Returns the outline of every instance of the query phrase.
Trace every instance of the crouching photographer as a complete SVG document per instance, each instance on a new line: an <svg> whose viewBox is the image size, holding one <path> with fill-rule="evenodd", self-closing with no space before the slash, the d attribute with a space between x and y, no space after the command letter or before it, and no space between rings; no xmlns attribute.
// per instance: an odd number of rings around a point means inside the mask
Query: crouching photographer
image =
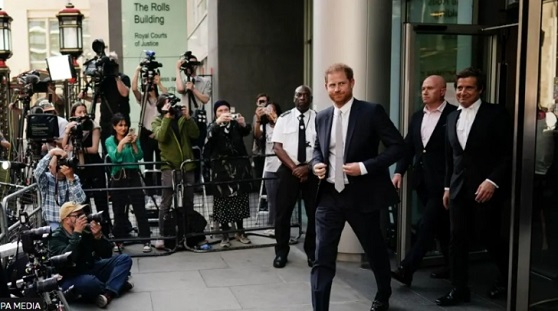
<svg viewBox="0 0 558 311"><path fill-rule="evenodd" d="M86 200L86 195L83 190L79 178L74 172L78 161L74 158L68 158L66 152L58 147L49 151L39 162L34 172L34 176L37 182L41 197L43 218L47 224L49 224L53 230L59 227L59 207L63 202L74 201L82 203Z"/></svg>
<svg viewBox="0 0 558 311"><path fill-rule="evenodd" d="M86 216L84 209L87 205L81 205L75 202L65 202L59 210L60 227L53 231L49 240L49 255L54 256L71 252L70 258L73 264L57 270L63 278L60 283L62 290L66 290L73 286L74 295L85 301L95 302L98 307L104 308L117 296L133 288L133 284L128 279L132 263L131 259L127 254L112 255L112 244L103 236L100 218L100 214Z"/></svg>

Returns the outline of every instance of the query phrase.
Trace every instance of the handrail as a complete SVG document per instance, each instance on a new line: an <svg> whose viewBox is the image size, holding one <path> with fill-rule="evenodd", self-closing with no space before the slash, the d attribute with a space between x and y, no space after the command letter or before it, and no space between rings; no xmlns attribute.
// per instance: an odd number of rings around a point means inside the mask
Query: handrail
<svg viewBox="0 0 558 311"><path fill-rule="evenodd" d="M1 202L0 215L0 231L1 229L0 238L0 242L5 242L4 239L7 235L9 231L8 224L7 213L8 215L8 201L13 198L30 190L37 187L38 185L36 182L26 187L18 190L4 197Z"/></svg>

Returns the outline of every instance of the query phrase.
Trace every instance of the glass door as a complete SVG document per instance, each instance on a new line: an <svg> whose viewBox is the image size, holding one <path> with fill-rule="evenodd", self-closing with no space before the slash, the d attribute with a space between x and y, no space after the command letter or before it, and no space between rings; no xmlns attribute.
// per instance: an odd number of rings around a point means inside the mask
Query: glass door
<svg viewBox="0 0 558 311"><path fill-rule="evenodd" d="M421 97L421 86L424 79L431 75L439 75L445 78L447 90L445 99L451 104L457 105L454 86L455 74L462 69L472 66L482 69L487 74L487 88L484 93L485 100L495 103L498 83L497 75L496 52L497 41L496 36L483 32L480 25L450 25L405 23L404 28L402 86L401 95L403 103L401 128L403 133L407 133L410 119L413 113L423 108ZM423 208L419 202L416 194L409 185L408 181L413 179L410 171L406 176L401 193L401 202L398 215L399 241L397 249L397 258L399 263L410 248L420 224ZM423 260L423 264L441 264L443 259L437 245L432 245L432 249Z"/></svg>

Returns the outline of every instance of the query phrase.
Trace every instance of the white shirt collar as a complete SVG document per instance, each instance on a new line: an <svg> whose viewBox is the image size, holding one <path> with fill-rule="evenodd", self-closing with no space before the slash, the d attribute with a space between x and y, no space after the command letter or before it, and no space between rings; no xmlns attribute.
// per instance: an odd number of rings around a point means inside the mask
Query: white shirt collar
<svg viewBox="0 0 558 311"><path fill-rule="evenodd" d="M344 104L341 108L337 108L335 105L335 109L340 109L343 115L347 115L347 114L350 110L354 101L354 97L352 97L349 101Z"/></svg>
<svg viewBox="0 0 558 311"><path fill-rule="evenodd" d="M426 113L437 111L439 112L443 112L444 109L447 103L447 101L445 101L433 111L431 111L427 108L426 104L423 108L423 112Z"/></svg>

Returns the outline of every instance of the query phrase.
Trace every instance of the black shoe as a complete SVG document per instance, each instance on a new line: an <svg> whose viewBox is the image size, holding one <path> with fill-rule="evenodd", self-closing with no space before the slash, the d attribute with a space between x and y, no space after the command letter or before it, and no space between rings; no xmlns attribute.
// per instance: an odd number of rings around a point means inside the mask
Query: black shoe
<svg viewBox="0 0 558 311"><path fill-rule="evenodd" d="M442 306L452 306L461 304L465 302L470 302L470 293L469 289L463 289L453 288L449 293L442 297L438 298L435 302L437 305Z"/></svg>
<svg viewBox="0 0 558 311"><path fill-rule="evenodd" d="M488 293L488 296L492 299L497 299L502 298L506 296L507 290L506 286L499 284L497 284L493 286Z"/></svg>
<svg viewBox="0 0 558 311"><path fill-rule="evenodd" d="M277 255L274 260L273 263L273 267L277 268L281 268L285 267L287 262L287 256Z"/></svg>
<svg viewBox="0 0 558 311"><path fill-rule="evenodd" d="M309 257L308 259L307 257L307 263L310 268L312 268L313 267L315 263L315 259L313 259Z"/></svg>
<svg viewBox="0 0 558 311"><path fill-rule="evenodd" d="M385 311L389 309L389 302L387 301L383 301L376 299L375 299L372 304L370 311Z"/></svg>
<svg viewBox="0 0 558 311"><path fill-rule="evenodd" d="M449 279L450 277L450 273L449 268L445 267L431 273L430 277L436 279Z"/></svg>
<svg viewBox="0 0 558 311"><path fill-rule="evenodd" d="M397 270L395 271L391 271L391 274L392 278L404 284L409 287L411 286L413 275L411 271L403 266L399 266Z"/></svg>

